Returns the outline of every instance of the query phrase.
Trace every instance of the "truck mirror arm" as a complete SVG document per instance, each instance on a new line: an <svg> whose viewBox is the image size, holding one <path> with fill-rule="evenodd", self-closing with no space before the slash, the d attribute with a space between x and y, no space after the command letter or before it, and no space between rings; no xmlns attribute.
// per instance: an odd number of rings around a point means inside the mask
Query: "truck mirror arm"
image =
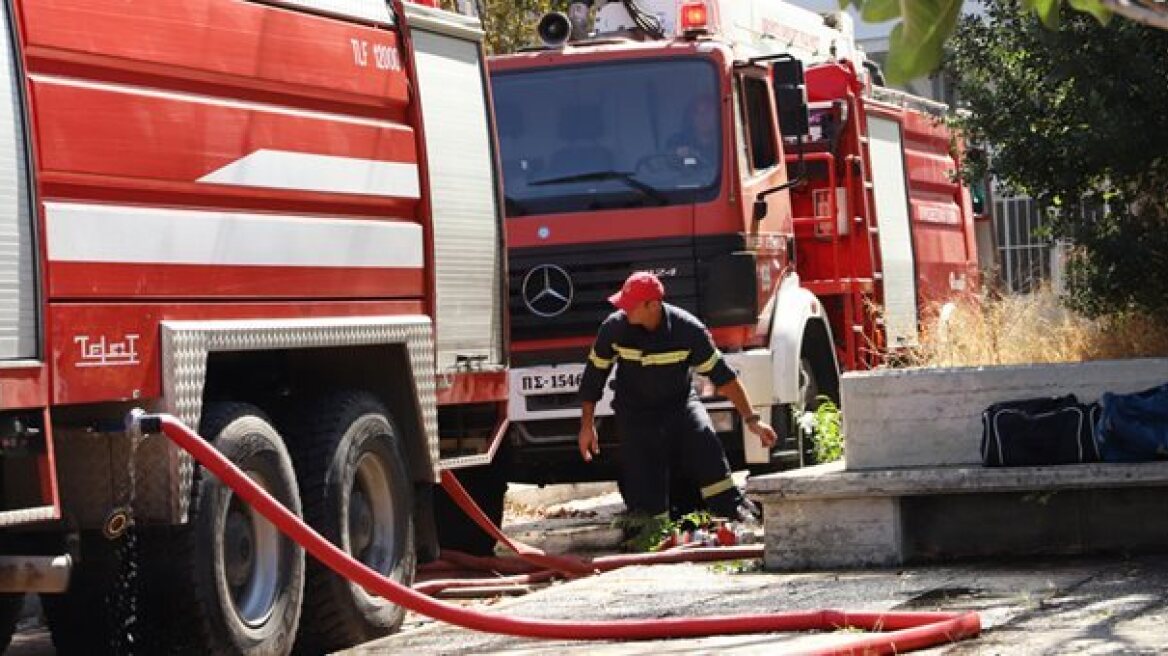
<svg viewBox="0 0 1168 656"><path fill-rule="evenodd" d="M761 221L767 215L767 205L765 201L766 197L779 192L795 187L804 183L806 170L802 145L802 135L798 135L797 140L797 144L799 156L798 163L798 172L796 176L779 185L765 190L757 194L753 207L753 217L755 221Z"/></svg>

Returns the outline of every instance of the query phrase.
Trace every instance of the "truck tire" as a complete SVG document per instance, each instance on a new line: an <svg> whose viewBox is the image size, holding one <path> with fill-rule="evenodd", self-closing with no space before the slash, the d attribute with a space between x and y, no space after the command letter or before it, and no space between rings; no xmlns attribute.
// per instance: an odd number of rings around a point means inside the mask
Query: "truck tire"
<svg viewBox="0 0 1168 656"><path fill-rule="evenodd" d="M151 540L144 563L155 585L159 577L168 576L166 598L157 602L168 604L165 627L147 651L156 647L171 653L270 655L291 653L296 635L304 587L305 555L301 548L283 535L201 466L195 474L189 524L171 529L164 540ZM292 463L281 437L256 407L237 403L216 403L206 405L199 433L293 513L301 515L301 504ZM148 599L158 599L158 589Z"/></svg>
<svg viewBox="0 0 1168 656"><path fill-rule="evenodd" d="M293 459L300 478L305 518L318 532L372 569L404 585L412 584L416 563L411 482L401 449L400 438L385 408L373 395L359 391L327 396L311 404L295 428L290 428ZM329 653L392 633L400 627L406 613L402 607L370 594L313 559L307 565L305 597L296 650L306 654Z"/></svg>
<svg viewBox="0 0 1168 656"><path fill-rule="evenodd" d="M61 656L114 654L119 637L112 628L122 623L117 616L128 600L118 600L116 587L119 567L116 545L96 531L85 530L78 535L77 556L66 592L57 594L41 593L40 598L55 650Z"/></svg>
<svg viewBox="0 0 1168 656"><path fill-rule="evenodd" d="M24 594L0 594L0 655L6 650L10 643L23 606Z"/></svg>

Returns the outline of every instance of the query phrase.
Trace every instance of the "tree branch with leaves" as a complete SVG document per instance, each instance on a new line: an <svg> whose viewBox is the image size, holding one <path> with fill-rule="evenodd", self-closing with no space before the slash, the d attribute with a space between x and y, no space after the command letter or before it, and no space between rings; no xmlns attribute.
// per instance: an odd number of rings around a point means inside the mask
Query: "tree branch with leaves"
<svg viewBox="0 0 1168 656"><path fill-rule="evenodd" d="M967 176L989 175L1036 200L1055 216L1054 235L1073 239L1080 252L1070 279L1072 305L1095 315L1135 310L1168 318L1168 114L1162 110L1168 105L1168 32L1123 19L1104 24L1085 14L1067 14L1056 31L1043 26L1032 14L1011 0L988 0L985 16L962 19L955 33L946 65L966 112L953 120L969 142L986 145L992 156Z"/></svg>
<svg viewBox="0 0 1168 656"><path fill-rule="evenodd" d="M964 0L839 0L841 9L853 6L859 11L862 20L869 23L881 23L900 19L890 34L890 48L885 73L892 83L902 83L930 73L940 64L946 41L953 32L959 18ZM1076 11L1089 13L1102 23L1107 23L1111 13L1102 0L1018 0L1017 5L1027 12L1037 15L1046 26L1053 28L1058 26L1063 4L1068 5Z"/></svg>

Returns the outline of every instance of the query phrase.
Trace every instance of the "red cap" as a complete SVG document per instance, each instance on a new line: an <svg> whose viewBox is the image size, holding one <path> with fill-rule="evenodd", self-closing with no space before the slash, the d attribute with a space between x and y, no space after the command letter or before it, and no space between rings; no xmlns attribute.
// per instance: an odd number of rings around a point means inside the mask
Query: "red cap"
<svg viewBox="0 0 1168 656"><path fill-rule="evenodd" d="M656 276L649 272L639 271L633 273L627 278L619 292L610 296L608 300L615 306L627 313L643 302L654 300L662 300L664 296L664 286Z"/></svg>

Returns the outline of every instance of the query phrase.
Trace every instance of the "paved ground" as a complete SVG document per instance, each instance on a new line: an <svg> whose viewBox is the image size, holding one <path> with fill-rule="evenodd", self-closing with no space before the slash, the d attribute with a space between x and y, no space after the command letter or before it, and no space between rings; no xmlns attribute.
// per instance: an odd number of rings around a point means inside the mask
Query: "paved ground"
<svg viewBox="0 0 1168 656"><path fill-rule="evenodd" d="M1168 652L1168 556L1115 557L1106 558L964 563L952 565L862 571L777 574L749 570L758 564L641 566L542 589L525 596L456 602L488 612L528 617L579 620L668 617L827 608L853 610L978 610L986 630L979 639L926 652L951 655L1158 654ZM624 643L540 641L481 634L411 615L402 633L350 650L351 654L576 654L636 655L647 654L772 654L823 646L851 638L853 634L785 635L778 634ZM509 506L508 531L552 551L610 548L618 535L611 527L612 515L620 509L619 497L609 492L582 502L549 506L558 491L528 491ZM46 632L30 621L7 654L46 656L53 653Z"/></svg>
<svg viewBox="0 0 1168 656"><path fill-rule="evenodd" d="M1158 654L1168 652L1168 597L1168 556L1149 556L1132 558L1066 559L849 572L818 572L794 574L734 573L718 566L678 565L632 568L556 586L489 606L488 612L536 618L588 620L666 617L827 608L857 610L978 610L986 630L979 639L926 652L934 654ZM430 622L350 651L354 654L400 653L419 654L604 654L619 655L700 653L735 654L772 654L836 644L854 634L787 635L779 634L625 643L583 643L521 639L484 634Z"/></svg>
<svg viewBox="0 0 1168 656"><path fill-rule="evenodd" d="M676 565L632 568L573 582L556 584L522 597L489 600L476 604L486 612L544 619L595 620L729 614L829 608L852 610L976 610L986 631L978 639L925 652L957 655L1168 654L1168 567L1168 556L1117 557L988 562L878 570L776 574L756 571L760 563L734 563L727 565ZM778 634L624 643L541 641L483 634L413 616L403 633L350 650L352 654L404 653L417 654L682 654L770 654L809 649L850 639L851 634L787 635ZM610 520L621 508L619 496L613 492L557 506L556 491L529 490L509 507L508 533L553 552L611 548L616 541ZM523 513L524 506L545 508L534 516Z"/></svg>

